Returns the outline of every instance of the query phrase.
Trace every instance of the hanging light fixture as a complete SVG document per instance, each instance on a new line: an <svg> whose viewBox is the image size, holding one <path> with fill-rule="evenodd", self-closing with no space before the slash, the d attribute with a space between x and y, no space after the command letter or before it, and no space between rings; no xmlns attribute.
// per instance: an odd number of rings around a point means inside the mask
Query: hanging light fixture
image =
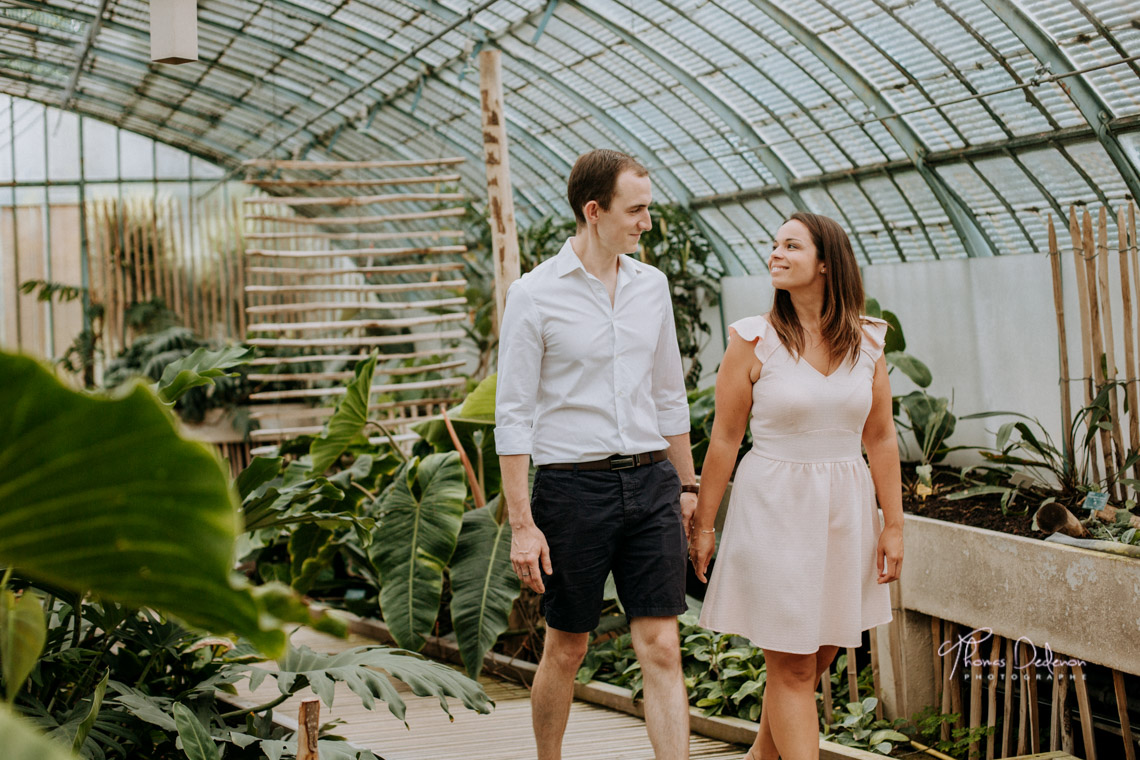
<svg viewBox="0 0 1140 760"><path fill-rule="evenodd" d="M197 4L197 0L150 0L150 19L151 61L157 63L179 64L198 61Z"/></svg>

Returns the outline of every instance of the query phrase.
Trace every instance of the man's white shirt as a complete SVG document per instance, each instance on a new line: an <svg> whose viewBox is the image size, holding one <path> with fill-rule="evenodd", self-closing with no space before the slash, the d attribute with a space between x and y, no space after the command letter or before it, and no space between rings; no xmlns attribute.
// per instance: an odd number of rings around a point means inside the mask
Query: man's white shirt
<svg viewBox="0 0 1140 760"><path fill-rule="evenodd" d="M689 412L667 278L655 268L621 255L613 306L603 283L587 272L568 240L559 253L516 281L509 288L500 333L496 402L496 450L499 455L530 454L536 465L590 461L613 456L666 449L664 437L689 432Z"/></svg>

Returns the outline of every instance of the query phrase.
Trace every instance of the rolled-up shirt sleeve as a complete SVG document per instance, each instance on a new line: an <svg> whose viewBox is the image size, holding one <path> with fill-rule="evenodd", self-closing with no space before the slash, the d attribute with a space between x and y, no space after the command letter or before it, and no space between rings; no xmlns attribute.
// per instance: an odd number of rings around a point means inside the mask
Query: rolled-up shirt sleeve
<svg viewBox="0 0 1140 760"><path fill-rule="evenodd" d="M517 280L509 288L500 329L499 351L497 368L495 441L497 455L533 454L534 418L539 387L540 371L544 349L538 311L534 301Z"/></svg>
<svg viewBox="0 0 1140 760"><path fill-rule="evenodd" d="M653 361L653 399L656 409L659 432L663 436L679 435L690 431L690 418L682 364L679 348L669 287L667 281L663 284L663 297L665 301L665 324L660 334Z"/></svg>

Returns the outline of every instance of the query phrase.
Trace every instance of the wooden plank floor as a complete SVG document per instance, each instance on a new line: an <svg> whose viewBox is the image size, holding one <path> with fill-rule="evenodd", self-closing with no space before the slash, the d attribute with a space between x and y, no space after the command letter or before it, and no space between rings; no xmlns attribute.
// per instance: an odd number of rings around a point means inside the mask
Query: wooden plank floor
<svg viewBox="0 0 1140 760"><path fill-rule="evenodd" d="M359 698L343 684L337 684L332 709L321 703L321 723L337 718L345 722L335 731L357 746L369 748L385 760L533 760L535 756L528 688L484 676L480 680L496 707L490 715L481 715L464 708L460 700L448 700L455 721L450 723L435 697L416 697L399 681L394 681L407 705L407 729L380 701L372 712L363 708ZM563 760L650 760L654 757L642 719L587 703L574 702L564 743ZM689 743L693 760L741 760L745 748L693 734ZM355 635L344 640L303 629L293 635L294 644L329 653L375 642ZM245 707L265 703L279 694L274 679L267 679L256 692L241 690L240 704ZM276 708L275 715L291 726L295 725L300 700L314 695L307 691Z"/></svg>

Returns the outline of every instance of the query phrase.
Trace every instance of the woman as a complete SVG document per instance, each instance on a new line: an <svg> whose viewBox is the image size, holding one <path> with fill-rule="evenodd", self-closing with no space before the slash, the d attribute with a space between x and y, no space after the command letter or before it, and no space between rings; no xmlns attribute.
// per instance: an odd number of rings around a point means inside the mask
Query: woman
<svg viewBox="0 0 1140 760"><path fill-rule="evenodd" d="M779 229L768 265L776 295L771 312L734 322L716 383L716 413L691 536L690 557L702 582L715 548L714 521L751 412L753 446L738 468L716 566L702 610L701 624L709 629L745 635L765 651L767 682L759 732L746 760L801 760L818 758L818 723L814 691L840 647L859 647L863 631L891 620L888 584L899 577L903 551L900 466L883 348L887 323L861 315L865 296L849 238L835 220L809 213L796 213ZM877 494L885 521L883 528L875 506ZM866 450L870 473L862 458L859 444Z"/></svg>

